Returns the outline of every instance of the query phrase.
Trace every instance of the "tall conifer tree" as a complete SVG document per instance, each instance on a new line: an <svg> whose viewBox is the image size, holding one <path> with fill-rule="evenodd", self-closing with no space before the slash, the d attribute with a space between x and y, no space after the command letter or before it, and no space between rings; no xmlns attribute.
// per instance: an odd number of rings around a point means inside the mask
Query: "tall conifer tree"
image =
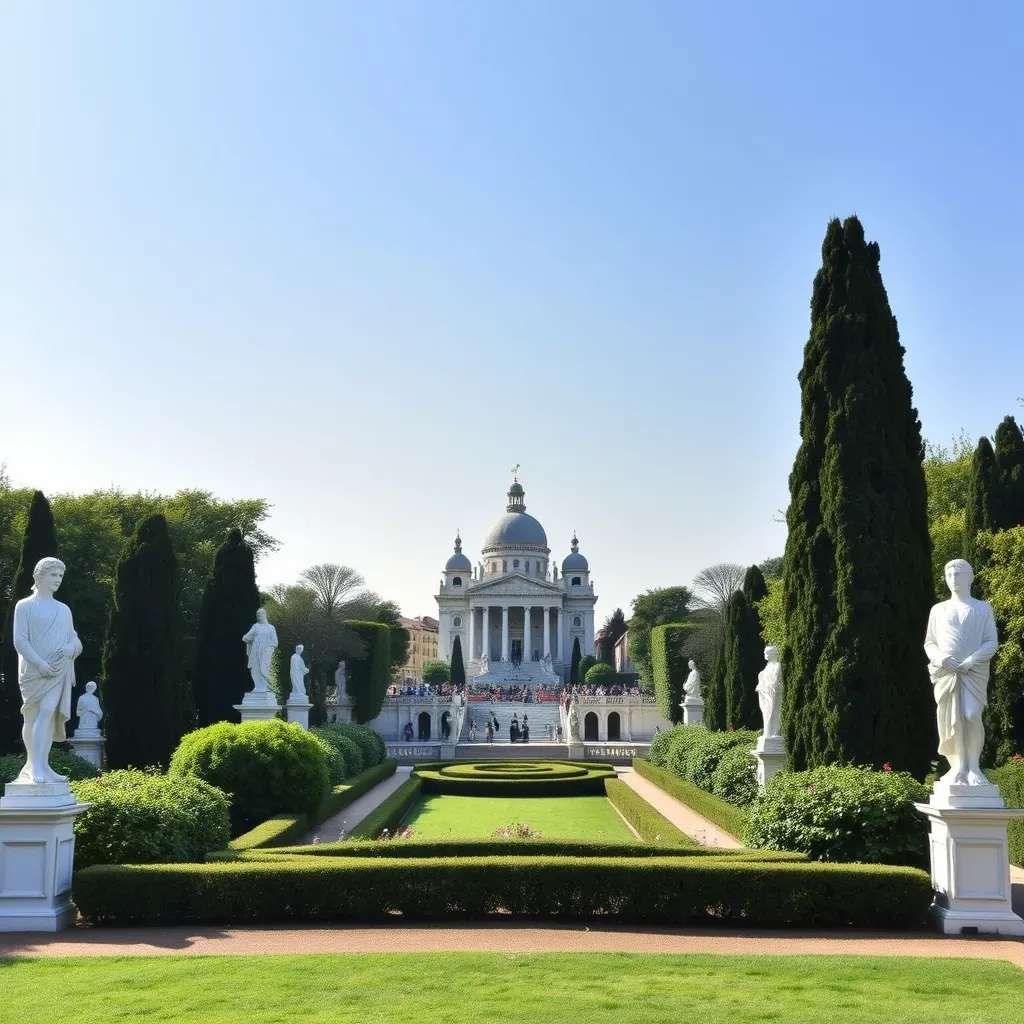
<svg viewBox="0 0 1024 1024"><path fill-rule="evenodd" d="M194 721L194 710L184 675L178 568L165 518L158 514L143 520L128 543L117 568L112 607L104 649L102 686L108 761L111 768L165 766L181 737Z"/></svg>
<svg viewBox="0 0 1024 1024"><path fill-rule="evenodd" d="M198 724L204 726L220 721L239 721L238 712L234 710L252 683L247 664L246 648L240 639L254 622L260 603L260 595L256 582L253 551L244 542L240 530L231 530L227 540L216 552L212 574L204 592L198 621L196 663L193 677ZM291 651L282 652L284 665L290 664Z"/></svg>
<svg viewBox="0 0 1024 1024"><path fill-rule="evenodd" d="M581 650L578 636L575 637L572 650L569 680L570 683L576 683L580 681L579 676L579 667L581 659Z"/></svg>
<svg viewBox="0 0 1024 1024"><path fill-rule="evenodd" d="M1000 528L1003 520L999 489L999 476L995 453L989 439L983 436L979 440L973 456L966 503L963 548L965 558L972 564L976 573L981 569L982 555L977 546L977 534L981 531L987 531Z"/></svg>
<svg viewBox="0 0 1024 1024"><path fill-rule="evenodd" d="M450 678L453 685L459 687L465 686L466 681L466 677L460 637L456 636L453 642L452 653L450 663Z"/></svg>
<svg viewBox="0 0 1024 1024"><path fill-rule="evenodd" d="M763 646L760 620L755 603L767 596L767 585L758 566L752 566L747 570L742 588L731 597L727 607L723 651L723 675L726 709L725 715L726 725L734 729L751 729L760 726L759 704L756 693L757 675L764 668Z"/></svg>
<svg viewBox="0 0 1024 1024"><path fill-rule="evenodd" d="M702 683L702 697L704 702L703 723L708 729L715 731L724 731L727 726L726 695L726 655L724 642L713 659L710 675Z"/></svg>
<svg viewBox="0 0 1024 1024"><path fill-rule="evenodd" d="M783 653L785 677L784 730L794 769L846 761L880 767L886 762L924 778L936 747L933 700L921 647L933 598L921 428L903 363L903 351L880 273L879 245L867 242L858 218L830 222L822 248L823 263L814 281L810 334L801 371L801 442L791 475L783 585L788 638Z"/></svg>
<svg viewBox="0 0 1024 1024"><path fill-rule="evenodd" d="M996 430L994 437L994 454L997 467L1000 504L1000 521L995 524L997 528L1007 529L1024 523L1024 437L1013 416L1006 416Z"/></svg>
<svg viewBox="0 0 1024 1024"><path fill-rule="evenodd" d="M33 586L33 571L38 561L45 557L59 557L56 529L50 504L42 492L36 490L31 500L23 538L21 552L10 603L4 624L2 659L3 682L0 688L0 754L22 749L21 734L22 719L20 710L22 702L18 682L18 656L13 643L13 616L15 603L30 594ZM67 603L59 590L56 598Z"/></svg>

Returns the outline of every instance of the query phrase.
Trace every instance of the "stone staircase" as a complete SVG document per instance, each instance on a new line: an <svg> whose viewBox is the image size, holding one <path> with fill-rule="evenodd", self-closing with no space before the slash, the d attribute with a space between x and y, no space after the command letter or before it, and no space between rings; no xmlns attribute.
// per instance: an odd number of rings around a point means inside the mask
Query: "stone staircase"
<svg viewBox="0 0 1024 1024"><path fill-rule="evenodd" d="M462 729L457 743L460 747L464 745L473 750L486 745L485 724L489 717L497 717L500 727L495 736L496 742L514 749L522 748L528 750L535 745L549 743L548 732L549 724L557 729L560 719L560 705L558 701L547 701L535 703L497 701L493 702L471 701L467 703ZM527 715L530 728L530 740L528 744L509 744L509 726L514 713L521 724ZM470 720L477 723L477 739L475 743L468 742ZM460 749L459 756L465 756Z"/></svg>

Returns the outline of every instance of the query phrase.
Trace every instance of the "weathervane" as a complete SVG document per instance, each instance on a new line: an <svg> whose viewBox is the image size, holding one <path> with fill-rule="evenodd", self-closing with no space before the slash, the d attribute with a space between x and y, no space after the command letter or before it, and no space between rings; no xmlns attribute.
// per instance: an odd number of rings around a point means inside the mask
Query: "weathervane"
<svg viewBox="0 0 1024 1024"><path fill-rule="evenodd" d="M521 464L517 463L511 470L514 478L514 482L517 481L517 475L520 469Z"/></svg>

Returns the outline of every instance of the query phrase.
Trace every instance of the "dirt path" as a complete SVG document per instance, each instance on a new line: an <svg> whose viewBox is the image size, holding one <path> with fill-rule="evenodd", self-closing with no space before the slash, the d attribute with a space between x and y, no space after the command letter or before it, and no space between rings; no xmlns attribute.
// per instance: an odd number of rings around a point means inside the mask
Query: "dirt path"
<svg viewBox="0 0 1024 1024"><path fill-rule="evenodd" d="M410 778L411 766L399 766L394 774L385 779L345 808L309 832L297 845L309 845L317 838L324 842L336 842L343 832L347 835L353 827L374 810L403 783Z"/></svg>
<svg viewBox="0 0 1024 1024"><path fill-rule="evenodd" d="M630 768L617 769L617 777L628 785L684 833L695 839L702 845L730 849L743 849L742 843L726 832L676 799Z"/></svg>
<svg viewBox="0 0 1024 1024"><path fill-rule="evenodd" d="M77 929L54 935L0 935L0 956L126 956L440 952L548 953L553 952L626 952L671 954L844 955L1003 959L1024 969L1024 940L993 938L950 938L928 933L898 934L845 932L745 931L713 931L615 927L587 927L581 924L542 926L512 923L505 925L348 926L293 928L199 928Z"/></svg>

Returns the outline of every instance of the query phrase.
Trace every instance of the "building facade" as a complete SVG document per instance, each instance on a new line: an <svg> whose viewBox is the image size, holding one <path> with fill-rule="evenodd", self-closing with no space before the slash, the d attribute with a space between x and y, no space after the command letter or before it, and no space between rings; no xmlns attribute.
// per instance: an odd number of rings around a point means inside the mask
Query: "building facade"
<svg viewBox="0 0 1024 1024"><path fill-rule="evenodd" d="M577 538L573 535L569 553L559 565L552 557L542 523L526 512L524 487L516 479L509 491L505 514L494 522L486 534L476 568L462 550L461 536L455 537L455 551L446 564L436 600L439 608L438 657L450 662L456 638L460 644L468 678L488 682L550 681L564 676L569 667L575 642L579 642L581 656L594 653L594 609L597 599L587 560L580 552Z"/></svg>
<svg viewBox="0 0 1024 1024"><path fill-rule="evenodd" d="M438 659L438 620L428 616L412 618L399 617L400 625L410 633L410 639L407 660L399 674L403 682L421 682L424 664L429 661Z"/></svg>

